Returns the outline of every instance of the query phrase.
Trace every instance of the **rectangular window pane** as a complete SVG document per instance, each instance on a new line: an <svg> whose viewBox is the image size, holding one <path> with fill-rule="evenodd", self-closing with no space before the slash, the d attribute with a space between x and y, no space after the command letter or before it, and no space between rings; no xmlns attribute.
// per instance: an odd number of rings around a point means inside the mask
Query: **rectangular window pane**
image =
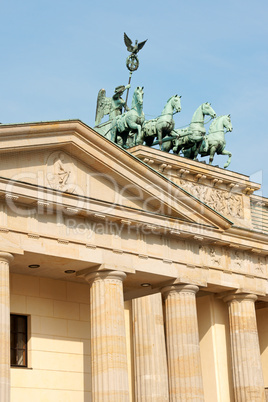
<svg viewBox="0 0 268 402"><path fill-rule="evenodd" d="M11 349L11 365L15 365L17 364L16 361L16 351L15 349Z"/></svg>
<svg viewBox="0 0 268 402"><path fill-rule="evenodd" d="M27 366L27 316L17 315L12 314L10 322L11 322L11 332L10 336L11 346L11 366L20 366L24 367Z"/></svg>
<svg viewBox="0 0 268 402"><path fill-rule="evenodd" d="M11 339L10 340L11 344L11 348L15 348L16 341L16 337L14 333L11 333Z"/></svg>
<svg viewBox="0 0 268 402"><path fill-rule="evenodd" d="M18 332L22 333L26 333L26 321L24 316L18 316L17 324L17 328Z"/></svg>

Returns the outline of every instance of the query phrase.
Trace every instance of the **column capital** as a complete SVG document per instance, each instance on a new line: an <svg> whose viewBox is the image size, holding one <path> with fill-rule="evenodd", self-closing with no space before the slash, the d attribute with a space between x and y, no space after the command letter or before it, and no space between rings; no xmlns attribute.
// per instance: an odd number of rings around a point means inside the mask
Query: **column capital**
<svg viewBox="0 0 268 402"><path fill-rule="evenodd" d="M0 249L0 261L6 262L9 263L13 261L14 257L12 254L6 252L2 252Z"/></svg>
<svg viewBox="0 0 268 402"><path fill-rule="evenodd" d="M123 282L126 277L127 276L125 272L121 271L115 271L117 270L111 271L113 270L108 270L106 271L95 271L84 275L85 280L90 284L91 284L96 281L109 280L119 280L119 281Z"/></svg>
<svg viewBox="0 0 268 402"><path fill-rule="evenodd" d="M190 293L195 294L198 292L199 288L198 286L190 284L174 284L165 287L161 289L161 292L165 298L170 294L181 293Z"/></svg>
<svg viewBox="0 0 268 402"><path fill-rule="evenodd" d="M227 295L222 298L223 301L227 303L230 303L234 301L239 301L237 302L244 301L250 301L254 302L258 299L257 295L250 293L232 293L228 295Z"/></svg>

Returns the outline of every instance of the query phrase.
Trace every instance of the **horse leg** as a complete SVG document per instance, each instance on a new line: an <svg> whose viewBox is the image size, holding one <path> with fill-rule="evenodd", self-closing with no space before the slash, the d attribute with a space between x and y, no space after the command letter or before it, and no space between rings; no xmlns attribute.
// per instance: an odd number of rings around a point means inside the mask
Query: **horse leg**
<svg viewBox="0 0 268 402"><path fill-rule="evenodd" d="M193 160L194 158L195 153L196 149L196 145L191 146L193 147L186 148L182 148L183 156L186 158Z"/></svg>
<svg viewBox="0 0 268 402"><path fill-rule="evenodd" d="M116 136L116 128L115 126L111 128L110 131L110 138L112 142L115 142Z"/></svg>
<svg viewBox="0 0 268 402"><path fill-rule="evenodd" d="M162 152L163 148L162 143L162 128L158 128L160 129L157 129L157 136L159 143L159 148Z"/></svg>
<svg viewBox="0 0 268 402"><path fill-rule="evenodd" d="M200 156L203 151L204 151L203 138L201 140L195 143L195 150L193 159L196 160L197 160L198 153L199 155L200 153Z"/></svg>
<svg viewBox="0 0 268 402"><path fill-rule="evenodd" d="M138 138L141 138L141 133L142 135L141 130L142 132L141 128L141 125L137 125L137 132L134 137L134 145L136 146L138 143Z"/></svg>
<svg viewBox="0 0 268 402"><path fill-rule="evenodd" d="M177 138L176 137L174 141L173 139L174 142L173 143L174 145L172 149L174 154L179 154L179 153L181 150L183 146L182 143L181 139Z"/></svg>
<svg viewBox="0 0 268 402"><path fill-rule="evenodd" d="M170 140L171 141L164 142L162 148L163 146L163 151L165 152L169 152L171 150L172 146L172 141Z"/></svg>
<svg viewBox="0 0 268 402"><path fill-rule="evenodd" d="M144 141L144 135L145 137L143 130L142 132L141 126L137 126L139 127L137 137L136 135L135 141L135 145L142 145Z"/></svg>
<svg viewBox="0 0 268 402"><path fill-rule="evenodd" d="M223 155L228 155L229 157L227 161L224 165L224 168L226 168L230 165L231 161L232 153L224 149L221 153Z"/></svg>
<svg viewBox="0 0 268 402"><path fill-rule="evenodd" d="M141 136L141 126L134 121L133 120L129 120L131 121L128 121L128 125L129 129L133 130L134 132L134 146L137 145L138 141L138 137L139 139Z"/></svg>
<svg viewBox="0 0 268 402"><path fill-rule="evenodd" d="M209 165L211 165L213 161L215 153L216 153L216 146L211 146L210 150Z"/></svg>

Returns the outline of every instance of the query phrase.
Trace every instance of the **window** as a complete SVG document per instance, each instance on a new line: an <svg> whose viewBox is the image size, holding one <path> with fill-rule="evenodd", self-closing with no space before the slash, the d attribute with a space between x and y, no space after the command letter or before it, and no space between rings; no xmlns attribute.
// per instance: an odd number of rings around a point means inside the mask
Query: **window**
<svg viewBox="0 0 268 402"><path fill-rule="evenodd" d="M27 367L27 316L11 314L11 359L11 366L20 367Z"/></svg>

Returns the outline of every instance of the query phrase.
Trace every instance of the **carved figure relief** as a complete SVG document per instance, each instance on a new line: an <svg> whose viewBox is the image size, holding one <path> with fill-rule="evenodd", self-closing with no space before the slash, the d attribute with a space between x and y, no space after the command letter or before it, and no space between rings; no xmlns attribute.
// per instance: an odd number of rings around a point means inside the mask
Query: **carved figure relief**
<svg viewBox="0 0 268 402"><path fill-rule="evenodd" d="M231 256L233 268L237 270L241 270L243 268L244 258L243 252L241 252L237 250L233 251L232 250Z"/></svg>
<svg viewBox="0 0 268 402"><path fill-rule="evenodd" d="M216 265L220 265L221 261L221 257L220 256L216 254L216 251L214 247L209 247L209 254L212 262Z"/></svg>
<svg viewBox="0 0 268 402"><path fill-rule="evenodd" d="M200 246L200 252L202 261L204 265L211 266L220 266L222 262L221 259L221 255L218 254L217 249L213 246Z"/></svg>
<svg viewBox="0 0 268 402"><path fill-rule="evenodd" d="M262 274L266 274L266 258L264 257L258 257L255 265L255 271Z"/></svg>
<svg viewBox="0 0 268 402"><path fill-rule="evenodd" d="M69 192L74 193L76 186L75 182L76 180L73 167L73 163L71 161L70 157L66 154L62 152L54 152L48 157L47 166L47 180L50 187L56 190Z"/></svg>
<svg viewBox="0 0 268 402"><path fill-rule="evenodd" d="M228 215L234 217L239 218L243 218L242 197L237 194L208 187L200 184L194 183L181 179L180 182L181 187L197 198L211 207L224 216Z"/></svg>

